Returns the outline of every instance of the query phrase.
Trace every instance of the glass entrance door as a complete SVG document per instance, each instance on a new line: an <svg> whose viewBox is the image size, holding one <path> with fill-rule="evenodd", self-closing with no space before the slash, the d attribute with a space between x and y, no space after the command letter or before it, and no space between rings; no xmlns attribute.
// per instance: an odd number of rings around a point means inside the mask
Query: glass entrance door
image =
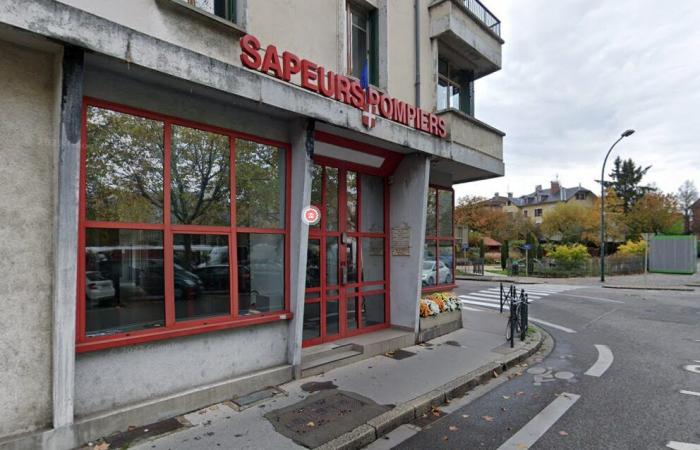
<svg viewBox="0 0 700 450"><path fill-rule="evenodd" d="M387 282L388 264L387 260L388 242L386 236L388 205L386 178L348 169L328 163L314 165L313 172L311 203L321 209L321 222L310 227L306 277L306 288L303 333L303 346L309 346L379 329L388 326L388 289Z"/></svg>

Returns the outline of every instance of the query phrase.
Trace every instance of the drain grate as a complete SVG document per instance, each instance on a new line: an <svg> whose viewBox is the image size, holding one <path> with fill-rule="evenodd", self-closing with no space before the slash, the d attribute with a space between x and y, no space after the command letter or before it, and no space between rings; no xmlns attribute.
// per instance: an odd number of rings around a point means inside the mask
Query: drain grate
<svg viewBox="0 0 700 450"><path fill-rule="evenodd" d="M296 404L265 414L265 418L271 422L276 431L301 445L311 448L317 447L347 432L390 409L390 407L379 405L369 399L354 393L344 391L328 390L311 396Z"/></svg>

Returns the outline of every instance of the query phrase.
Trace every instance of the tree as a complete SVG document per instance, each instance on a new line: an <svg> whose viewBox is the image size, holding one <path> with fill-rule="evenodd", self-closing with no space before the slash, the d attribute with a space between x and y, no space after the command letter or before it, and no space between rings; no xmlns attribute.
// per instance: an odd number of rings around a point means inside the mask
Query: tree
<svg viewBox="0 0 700 450"><path fill-rule="evenodd" d="M469 229L480 233L485 236L489 236L496 240L501 241L507 237L507 228L508 214L500 210L492 209L482 203L484 199L480 197L475 197L465 196L460 199L455 209L455 223L463 225L467 225Z"/></svg>
<svg viewBox="0 0 700 450"><path fill-rule="evenodd" d="M510 241L506 240L502 243L501 250L501 261L500 259L501 267L504 271L505 270L507 266L507 260L509 256L509 242Z"/></svg>
<svg viewBox="0 0 700 450"><path fill-rule="evenodd" d="M625 223L627 227L627 239L638 240L642 233L655 233L672 234L677 231L677 225L681 216L677 211L677 202L674 195L652 192L646 194L637 201L624 218Z"/></svg>
<svg viewBox="0 0 700 450"><path fill-rule="evenodd" d="M595 231L599 226L599 213L595 214L590 206L585 206L575 203L559 203L550 211L544 216L541 226L541 231L546 239L566 243L575 243L589 241Z"/></svg>
<svg viewBox="0 0 700 450"><path fill-rule="evenodd" d="M621 201L622 208L624 213L628 213L632 206L646 193L655 191L655 188L648 186L641 186L642 179L652 166L643 167L639 166L631 159L623 160L618 156L614 162L614 167L612 171L609 175L613 181L607 181L604 183L605 187L613 189Z"/></svg>
<svg viewBox="0 0 700 450"><path fill-rule="evenodd" d="M698 200L698 192L694 184L691 180L687 180L678 188L677 197L678 203L684 217L684 231L686 234L690 233L691 206ZM700 219L699 217L694 220Z"/></svg>

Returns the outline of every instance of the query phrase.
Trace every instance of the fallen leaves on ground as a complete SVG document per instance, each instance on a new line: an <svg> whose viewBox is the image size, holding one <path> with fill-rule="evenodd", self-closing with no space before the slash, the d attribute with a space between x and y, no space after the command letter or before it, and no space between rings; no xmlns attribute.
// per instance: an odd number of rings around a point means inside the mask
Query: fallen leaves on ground
<svg viewBox="0 0 700 450"><path fill-rule="evenodd" d="M520 396L525 395L525 392L523 391L519 391L515 393L516 396Z"/></svg>
<svg viewBox="0 0 700 450"><path fill-rule="evenodd" d="M448 427L449 430L453 432L457 431L460 429L457 427L452 425Z"/></svg>
<svg viewBox="0 0 700 450"><path fill-rule="evenodd" d="M92 446L92 450L108 450L110 446L110 444L106 442L101 442L103 443L96 444L93 448Z"/></svg>
<svg viewBox="0 0 700 450"><path fill-rule="evenodd" d="M558 435L559 434L561 436L568 436L568 432L564 431L559 431Z"/></svg>
<svg viewBox="0 0 700 450"><path fill-rule="evenodd" d="M470 416L466 414L462 414L462 418L466 418L465 419L470 417Z"/></svg>
<svg viewBox="0 0 700 450"><path fill-rule="evenodd" d="M493 373L493 377L496 378L498 377L498 374L494 369Z"/></svg>
<svg viewBox="0 0 700 450"><path fill-rule="evenodd" d="M487 416L481 416L481 417L484 421L491 422L495 419L494 418L490 416L486 415Z"/></svg>
<svg viewBox="0 0 700 450"><path fill-rule="evenodd" d="M510 396L503 395L503 397L502 395L503 399L510 399Z"/></svg>
<svg viewBox="0 0 700 450"><path fill-rule="evenodd" d="M308 422L306 425L309 427L315 427L316 424L312 421Z"/></svg>

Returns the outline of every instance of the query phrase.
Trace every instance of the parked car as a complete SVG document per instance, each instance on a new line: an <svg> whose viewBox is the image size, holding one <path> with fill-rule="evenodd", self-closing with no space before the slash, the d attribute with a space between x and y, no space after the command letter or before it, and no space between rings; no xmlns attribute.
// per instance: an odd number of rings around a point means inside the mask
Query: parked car
<svg viewBox="0 0 700 450"><path fill-rule="evenodd" d="M435 280L438 280L438 284L444 284L451 283L453 279L451 270L442 260L437 267L439 275L439 280L436 270L436 261L424 261L422 271L422 284L425 286L436 285Z"/></svg>
<svg viewBox="0 0 700 450"><path fill-rule="evenodd" d="M104 277L98 271L88 271L86 274L86 296L89 306L97 304L104 300L114 299L115 291L112 281Z"/></svg>

